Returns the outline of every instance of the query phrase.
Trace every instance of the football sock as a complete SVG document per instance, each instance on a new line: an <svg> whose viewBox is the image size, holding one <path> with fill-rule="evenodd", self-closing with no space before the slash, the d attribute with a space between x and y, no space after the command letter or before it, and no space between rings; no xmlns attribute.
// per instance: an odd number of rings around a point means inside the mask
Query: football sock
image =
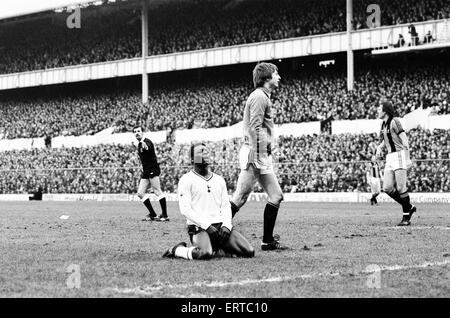
<svg viewBox="0 0 450 318"><path fill-rule="evenodd" d="M194 249L193 247L191 254L193 259L204 260L210 259L212 256L211 254L204 251L197 247L195 247Z"/></svg>
<svg viewBox="0 0 450 318"><path fill-rule="evenodd" d="M161 205L162 215L163 217L167 217L167 212L166 199L163 193L162 195L158 197L160 205Z"/></svg>
<svg viewBox="0 0 450 318"><path fill-rule="evenodd" d="M410 202L410 198L408 193L407 192L403 192L405 193L399 194L400 199L401 197L403 209L404 215L407 214L408 214L409 217L409 211L411 210L412 206Z"/></svg>
<svg viewBox="0 0 450 318"><path fill-rule="evenodd" d="M236 216L235 215L239 210L239 209L231 200L230 202L232 213L232 217Z"/></svg>
<svg viewBox="0 0 450 318"><path fill-rule="evenodd" d="M194 259L193 254L192 252L197 248L195 247L190 247L178 246L174 252L175 256L179 258L182 258L190 260Z"/></svg>
<svg viewBox="0 0 450 318"><path fill-rule="evenodd" d="M150 200L150 198L147 194L142 200L144 205L145 205L149 212L149 214L151 217L155 217L157 216L152 206Z"/></svg>
<svg viewBox="0 0 450 318"><path fill-rule="evenodd" d="M263 243L269 243L273 241L274 240L273 236L273 232L275 225L279 208L279 205L276 205L270 202L268 202L265 207L264 212L264 228L263 239Z"/></svg>
<svg viewBox="0 0 450 318"><path fill-rule="evenodd" d="M390 197L398 203L403 206L403 202L401 198L400 197L399 193L395 190L394 191L387 193Z"/></svg>
<svg viewBox="0 0 450 318"><path fill-rule="evenodd" d="M377 199L376 199L379 194L380 193L376 193L372 195L372 199L376 205L377 202Z"/></svg>

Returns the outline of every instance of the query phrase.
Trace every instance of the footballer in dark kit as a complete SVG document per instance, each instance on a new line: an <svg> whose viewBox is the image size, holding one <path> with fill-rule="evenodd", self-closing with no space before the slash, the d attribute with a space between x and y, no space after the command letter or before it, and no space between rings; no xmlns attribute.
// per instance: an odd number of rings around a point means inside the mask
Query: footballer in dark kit
<svg viewBox="0 0 450 318"><path fill-rule="evenodd" d="M137 126L133 128L133 132L138 142L137 150L143 169L140 181L137 195L149 211L148 217L143 220L150 221L170 221L167 212L166 200L165 195L161 189L159 176L161 171L157 159L154 146L150 139L146 138L143 138L143 131L141 126ZM150 194L146 193L149 186L152 188L160 203L162 212L160 216L157 215L150 202Z"/></svg>

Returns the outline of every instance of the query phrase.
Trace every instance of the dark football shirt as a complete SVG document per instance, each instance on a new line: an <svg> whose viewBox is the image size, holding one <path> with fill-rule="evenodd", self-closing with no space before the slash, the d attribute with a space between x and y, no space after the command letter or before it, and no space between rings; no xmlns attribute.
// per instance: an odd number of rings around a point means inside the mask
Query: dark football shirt
<svg viewBox="0 0 450 318"><path fill-rule="evenodd" d="M143 138L140 143L139 141L138 148L138 154L140 158L144 170L150 170L154 169L159 168L159 167L156 156L155 149L153 143L147 138ZM145 143L149 149L145 150L144 150L141 143Z"/></svg>

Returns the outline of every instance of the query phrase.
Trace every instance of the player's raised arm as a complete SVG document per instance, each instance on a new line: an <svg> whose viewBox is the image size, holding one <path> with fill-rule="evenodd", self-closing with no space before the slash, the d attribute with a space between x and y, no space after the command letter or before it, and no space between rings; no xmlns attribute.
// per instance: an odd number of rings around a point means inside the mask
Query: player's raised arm
<svg viewBox="0 0 450 318"><path fill-rule="evenodd" d="M178 189L179 206L181 214L194 224L198 224L201 228L206 230L211 224L206 222L204 222L204 218L193 210L191 205L192 199L190 182L186 178L182 177L179 182Z"/></svg>

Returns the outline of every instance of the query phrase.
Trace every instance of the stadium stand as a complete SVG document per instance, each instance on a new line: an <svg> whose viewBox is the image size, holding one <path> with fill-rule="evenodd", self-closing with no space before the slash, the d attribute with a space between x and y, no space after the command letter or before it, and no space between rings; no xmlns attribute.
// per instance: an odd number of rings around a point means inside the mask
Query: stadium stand
<svg viewBox="0 0 450 318"><path fill-rule="evenodd" d="M168 3L149 9L149 54L154 55L273 40L342 31L346 30L345 13L345 0L280 0L242 1L235 3L223 0L217 1L204 0L176 3ZM70 13L47 13L29 20L7 21L0 30L0 43L8 43L8 46L0 46L0 74L19 72L131 58L140 56L140 14L138 5L133 6L128 3L123 8L119 5L105 5L97 8L91 7L82 10L81 29L67 29L65 20ZM380 25L388 25L417 22L434 19L450 18L450 9L446 0L411 0L406 2L399 0L377 0L382 12ZM372 1L365 0L354 2L354 29L366 28L366 8ZM419 34L420 42L426 34Z"/></svg>
<svg viewBox="0 0 450 318"><path fill-rule="evenodd" d="M229 126L242 120L242 110L248 93L253 88L245 73L235 73L234 78L221 78L221 73L217 73L216 78L189 82L167 84L168 80L151 89L149 106L141 104L138 90L110 89L100 90L95 84L90 93L83 88L74 93L70 88L49 90L49 93L23 94L20 90L7 93L0 93L0 130L6 139L52 136L93 134L114 125L116 132L130 131L137 122L143 123L145 130L155 131L167 129L188 128L205 128ZM422 60L415 59L403 64L397 59L385 61L367 60L358 67L355 80L355 91L348 93L346 87L346 76L341 64L337 66L319 67L315 64L296 70L282 73L282 83L279 90L273 94L274 116L276 124L299 122L351 119L371 119L376 118L379 96L390 96L398 109L400 117L419 107L433 107L434 113L445 114L450 112L450 61L436 62L432 56Z"/></svg>
<svg viewBox="0 0 450 318"><path fill-rule="evenodd" d="M10 151L2 152L0 159L1 172L0 185L0 193L22 193L41 185L46 193L135 193L140 172L135 146L104 145L96 147ZM284 192L337 192L367 191L365 177L367 160L370 160L369 143L377 140L376 134L358 134L331 135L325 133L319 135L299 137L279 137L277 144L277 167L280 183ZM409 187L412 192L450 192L450 130L434 130L412 129L408 134L411 145L411 156L415 162L409 173ZM166 192L175 192L178 178L190 169L188 145L178 145L167 143L157 144L157 152L162 168L161 183ZM233 140L207 143L213 158L215 171L223 175L227 182L230 191L234 191L237 178L239 172L236 155L240 146L240 140ZM255 192L263 190L255 186ZM15 178L8 178L11 173Z"/></svg>
<svg viewBox="0 0 450 318"><path fill-rule="evenodd" d="M151 84L149 106L142 104L137 88L97 87L98 82L88 89L75 89L71 86L37 89L31 95L19 89L0 93L0 139L46 137L48 149L1 152L0 159L0 193L22 193L42 186L45 193L135 193L139 170L134 147L105 145L98 147L52 149L50 137L91 135L113 126L116 132L128 132L137 123L142 123L146 131L222 127L232 125L242 120L242 108L252 87L246 72L233 72L233 77L226 76L173 83L166 81ZM398 115L402 116L420 107L431 108L435 114L450 114L450 62L429 57L410 60L405 58L372 60L367 59L356 67L355 90L347 93L344 65L321 67L304 65L282 72L282 86L273 96L275 120L277 124L299 122L322 121L322 134L308 137L280 137L279 142L279 180L284 192L366 191L365 168L368 144L375 139L375 135L330 135L332 120L375 119L379 96L389 96L398 108ZM150 9L149 54L161 54L341 31L345 30L345 1L306 0L256 1L252 0L235 2L200 0L164 4ZM98 8L90 7L82 10L82 29L68 30L65 23L67 14L47 13L23 20L1 21L0 42L9 44L0 48L0 74L140 57L140 19L138 6L104 5ZM450 181L448 177L450 148L449 131L437 130L433 132L417 129L409 132L415 162L409 186L412 191L450 191ZM445 0L418 1L382 0L377 2L383 10L381 25L409 23L450 17L450 9ZM174 192L179 176L189 168L185 145L163 143L157 145L163 172L162 181L165 191ZM227 180L229 189L233 192L238 171L236 157L239 147L238 139L209 144L215 151L215 167ZM354 29L365 28L367 0L354 3ZM426 35L418 34L420 40Z"/></svg>

